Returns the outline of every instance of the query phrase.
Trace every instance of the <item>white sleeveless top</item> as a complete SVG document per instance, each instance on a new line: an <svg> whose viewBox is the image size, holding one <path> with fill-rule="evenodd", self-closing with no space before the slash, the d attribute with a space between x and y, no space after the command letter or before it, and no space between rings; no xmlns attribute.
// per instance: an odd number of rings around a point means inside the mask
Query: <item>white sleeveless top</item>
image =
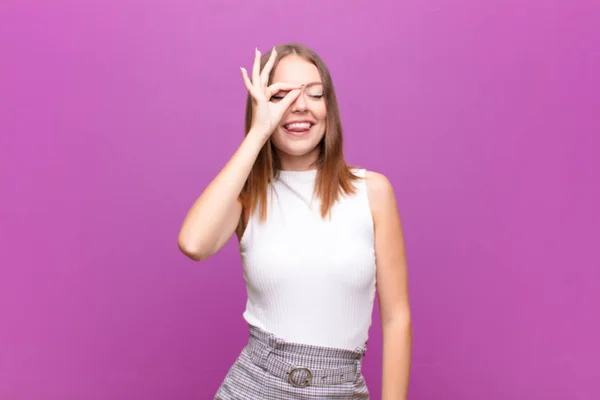
<svg viewBox="0 0 600 400"><path fill-rule="evenodd" d="M371 323L375 292L376 274L373 221L366 189L365 170L354 170L355 174L363 178L355 183L358 189L355 195L343 197L333 206L331 220L320 218L320 200L312 197L317 170L305 171L280 171L279 179L274 182L274 196L268 195L267 221L260 222L258 211L251 215L240 243L240 248L248 297L244 317L247 322L287 341L311 345L350 349L365 345Z"/></svg>

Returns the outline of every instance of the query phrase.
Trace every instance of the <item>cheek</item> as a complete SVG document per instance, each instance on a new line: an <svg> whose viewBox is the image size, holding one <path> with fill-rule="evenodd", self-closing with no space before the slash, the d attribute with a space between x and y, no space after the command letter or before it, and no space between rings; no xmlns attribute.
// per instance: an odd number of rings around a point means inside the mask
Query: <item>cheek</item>
<svg viewBox="0 0 600 400"><path fill-rule="evenodd" d="M326 120L327 113L326 106L323 104L315 108L314 114L317 119L324 121Z"/></svg>

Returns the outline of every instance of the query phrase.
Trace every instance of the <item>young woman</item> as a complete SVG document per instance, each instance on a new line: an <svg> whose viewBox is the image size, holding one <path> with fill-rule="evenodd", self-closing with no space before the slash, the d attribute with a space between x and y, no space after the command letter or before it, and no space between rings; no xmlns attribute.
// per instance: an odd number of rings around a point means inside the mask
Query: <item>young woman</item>
<svg viewBox="0 0 600 400"><path fill-rule="evenodd" d="M393 189L386 177L378 173L350 167L344 161L342 149L342 129L336 97L330 73L320 57L302 44L287 44L275 48L263 57L257 49L251 74L241 67L242 77L248 92L245 138L230 160L191 207L183 223L178 240L181 251L194 260L204 260L220 250L235 232L239 242L248 297L244 318L249 324L249 340L220 386L215 398L220 400L301 399L369 399L369 392L361 371L376 290L380 306L383 342L382 400L406 399L409 377L411 346L411 329L404 242Z"/></svg>

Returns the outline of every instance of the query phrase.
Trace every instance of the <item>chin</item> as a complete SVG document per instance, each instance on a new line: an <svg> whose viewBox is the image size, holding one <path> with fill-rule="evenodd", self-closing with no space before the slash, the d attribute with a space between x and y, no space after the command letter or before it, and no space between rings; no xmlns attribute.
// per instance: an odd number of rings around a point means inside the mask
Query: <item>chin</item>
<svg viewBox="0 0 600 400"><path fill-rule="evenodd" d="M303 156L309 154L317 147L311 143L290 143L274 142L275 146L277 150L291 156Z"/></svg>
<svg viewBox="0 0 600 400"><path fill-rule="evenodd" d="M299 157L305 156L311 153L315 148L315 147L308 148L288 147L284 147L282 148L278 148L279 151L286 154L290 156Z"/></svg>
<svg viewBox="0 0 600 400"><path fill-rule="evenodd" d="M323 133L319 132L310 132L313 134L298 136L294 136L287 133L283 128L279 128L276 133L272 138L274 146L280 151L291 156L304 156L314 151L318 146L323 137Z"/></svg>

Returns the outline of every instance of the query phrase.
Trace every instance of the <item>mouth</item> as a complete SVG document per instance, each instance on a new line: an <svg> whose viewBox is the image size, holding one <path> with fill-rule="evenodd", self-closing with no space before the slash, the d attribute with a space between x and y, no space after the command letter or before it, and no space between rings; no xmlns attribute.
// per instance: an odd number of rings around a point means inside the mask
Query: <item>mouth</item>
<svg viewBox="0 0 600 400"><path fill-rule="evenodd" d="M315 124L311 121L297 121L289 123L283 125L283 128L289 133L295 135L301 135L307 133Z"/></svg>

